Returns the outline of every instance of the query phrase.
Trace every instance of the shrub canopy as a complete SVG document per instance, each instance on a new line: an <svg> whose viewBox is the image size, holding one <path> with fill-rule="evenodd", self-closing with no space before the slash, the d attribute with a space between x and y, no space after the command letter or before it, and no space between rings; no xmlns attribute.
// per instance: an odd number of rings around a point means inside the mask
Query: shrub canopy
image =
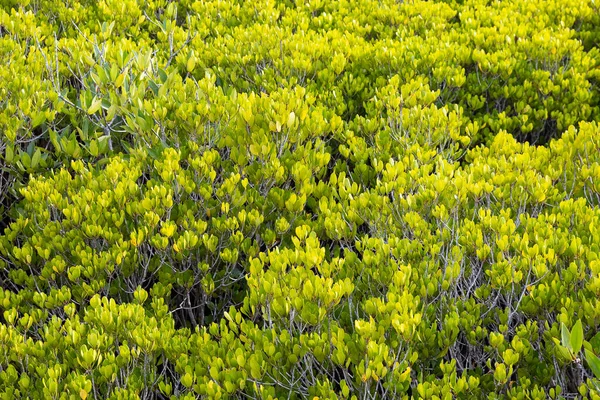
<svg viewBox="0 0 600 400"><path fill-rule="evenodd" d="M600 398L600 90L600 4L593 0L419 1L165 0L0 1L0 397L73 399L310 398L336 399L431 398Z"/></svg>

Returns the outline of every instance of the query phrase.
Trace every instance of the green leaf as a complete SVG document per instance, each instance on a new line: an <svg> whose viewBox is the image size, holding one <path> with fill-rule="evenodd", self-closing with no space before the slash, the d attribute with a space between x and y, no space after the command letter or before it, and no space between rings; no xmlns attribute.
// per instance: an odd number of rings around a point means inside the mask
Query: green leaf
<svg viewBox="0 0 600 400"><path fill-rule="evenodd" d="M250 365L250 372L251 376L255 379L260 379L262 376L260 366L256 360L252 359L251 358Z"/></svg>
<svg viewBox="0 0 600 400"><path fill-rule="evenodd" d="M193 377L191 374L187 373L181 377L181 382L185 387L189 388L192 386L193 382Z"/></svg>
<svg viewBox="0 0 600 400"><path fill-rule="evenodd" d="M341 380L341 385L340 385L342 389L342 395L343 393L344 398L348 398L350 391L348 386L345 380Z"/></svg>
<svg viewBox="0 0 600 400"><path fill-rule="evenodd" d="M40 125L46 121L46 116L44 112L43 111L39 113L38 113L34 119L33 117L32 123L32 127L34 128Z"/></svg>
<svg viewBox="0 0 600 400"><path fill-rule="evenodd" d="M99 154L103 154L107 152L109 149L109 143L110 135L104 135L98 138L99 151Z"/></svg>
<svg viewBox="0 0 600 400"><path fill-rule="evenodd" d="M565 347L561 345L559 340L555 338L553 338L553 340L560 355L564 360L566 362L572 360L572 355L570 351Z"/></svg>
<svg viewBox="0 0 600 400"><path fill-rule="evenodd" d="M57 132L53 130L49 130L49 135L51 142L53 145L55 149L55 152L60 153L62 150L59 140Z"/></svg>
<svg viewBox="0 0 600 400"><path fill-rule="evenodd" d="M22 152L20 156L21 161L24 167L28 169L31 165L31 158L29 154L25 152Z"/></svg>
<svg viewBox="0 0 600 400"><path fill-rule="evenodd" d="M561 341L562 345L571 351L573 350L573 347L572 347L570 334L568 329L563 322L562 324L561 322Z"/></svg>
<svg viewBox="0 0 600 400"><path fill-rule="evenodd" d="M98 143L96 140L92 140L90 143L89 150L92 156L97 157L99 153Z"/></svg>
<svg viewBox="0 0 600 400"><path fill-rule="evenodd" d="M5 161L9 164L11 163L14 158L14 151L11 145L7 145L5 151Z"/></svg>
<svg viewBox="0 0 600 400"><path fill-rule="evenodd" d="M168 77L168 76L164 70L159 68L158 71L158 73L161 79L162 83L165 83Z"/></svg>
<svg viewBox="0 0 600 400"><path fill-rule="evenodd" d="M31 160L31 168L36 168L41 158L41 152L39 148L35 151L35 152Z"/></svg>
<svg viewBox="0 0 600 400"><path fill-rule="evenodd" d="M159 86L153 81L150 80L148 83L148 84L155 96L158 95Z"/></svg>
<svg viewBox="0 0 600 400"><path fill-rule="evenodd" d="M89 119L84 119L83 123L81 128L77 127L76 128L82 141L87 142L89 137L90 123Z"/></svg>
<svg viewBox="0 0 600 400"><path fill-rule="evenodd" d="M195 68L196 64L196 58L192 55L187 61L186 65L186 69L188 73L192 73Z"/></svg>
<svg viewBox="0 0 600 400"><path fill-rule="evenodd" d="M216 367L216 366L213 365L209 370L210 375L214 380L218 381L219 379L219 372Z"/></svg>
<svg viewBox="0 0 600 400"><path fill-rule="evenodd" d="M92 114L93 114L99 110L102 104L102 99L95 97L94 98L90 107L88 108L87 113L91 115Z"/></svg>
<svg viewBox="0 0 600 400"><path fill-rule="evenodd" d="M597 332L596 334L589 342L592 347L593 351L597 353L600 353L600 332Z"/></svg>
<svg viewBox="0 0 600 400"><path fill-rule="evenodd" d="M228 312L224 312L224 315L227 320L231 323L234 323L234 321Z"/></svg>
<svg viewBox="0 0 600 400"><path fill-rule="evenodd" d="M115 87L118 88L122 86L125 77L125 73L121 73L116 79L114 82Z"/></svg>
<svg viewBox="0 0 600 400"><path fill-rule="evenodd" d="M63 150L67 155L72 156L75 151L76 138L71 137L71 138L62 141Z"/></svg>
<svg viewBox="0 0 600 400"><path fill-rule="evenodd" d="M595 354L590 351L586 349L585 352L587 362L590 367L590 368L596 377L596 378L600 379L600 360Z"/></svg>
<svg viewBox="0 0 600 400"><path fill-rule="evenodd" d="M236 361L240 367L244 368L246 361L243 352L240 352L240 353L236 355Z"/></svg>
<svg viewBox="0 0 600 400"><path fill-rule="evenodd" d="M578 320L573 327L570 334L571 338L571 344L573 352L576 354L580 352L583 342L583 330L581 320Z"/></svg>

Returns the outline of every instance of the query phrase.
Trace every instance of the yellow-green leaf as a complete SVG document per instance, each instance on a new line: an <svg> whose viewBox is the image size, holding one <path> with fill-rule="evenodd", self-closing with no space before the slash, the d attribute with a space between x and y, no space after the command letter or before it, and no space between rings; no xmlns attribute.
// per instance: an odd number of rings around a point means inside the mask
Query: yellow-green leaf
<svg viewBox="0 0 600 400"><path fill-rule="evenodd" d="M102 99L95 97L90 107L88 108L87 113L91 115L98 111L100 108L102 103Z"/></svg>

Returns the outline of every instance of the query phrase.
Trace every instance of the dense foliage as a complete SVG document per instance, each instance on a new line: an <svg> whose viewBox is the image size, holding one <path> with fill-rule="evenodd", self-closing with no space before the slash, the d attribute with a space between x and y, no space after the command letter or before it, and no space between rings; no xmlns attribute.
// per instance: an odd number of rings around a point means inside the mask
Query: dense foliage
<svg viewBox="0 0 600 400"><path fill-rule="evenodd" d="M0 397L73 399L310 398L336 399L425 398L600 398L600 50L600 3L594 0L412 1L380 0L254 0L76 0L72 1L0 0Z"/></svg>

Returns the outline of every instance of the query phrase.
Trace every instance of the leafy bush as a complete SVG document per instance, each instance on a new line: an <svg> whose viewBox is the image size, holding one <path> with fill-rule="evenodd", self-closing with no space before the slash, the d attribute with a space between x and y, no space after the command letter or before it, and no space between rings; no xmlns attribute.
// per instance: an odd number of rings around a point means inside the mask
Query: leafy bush
<svg viewBox="0 0 600 400"><path fill-rule="evenodd" d="M0 393L3 398L460 398L600 398L600 165L598 7L595 1L369 1L181 1L153 0L47 2L4 0L0 4L0 258Z"/></svg>

